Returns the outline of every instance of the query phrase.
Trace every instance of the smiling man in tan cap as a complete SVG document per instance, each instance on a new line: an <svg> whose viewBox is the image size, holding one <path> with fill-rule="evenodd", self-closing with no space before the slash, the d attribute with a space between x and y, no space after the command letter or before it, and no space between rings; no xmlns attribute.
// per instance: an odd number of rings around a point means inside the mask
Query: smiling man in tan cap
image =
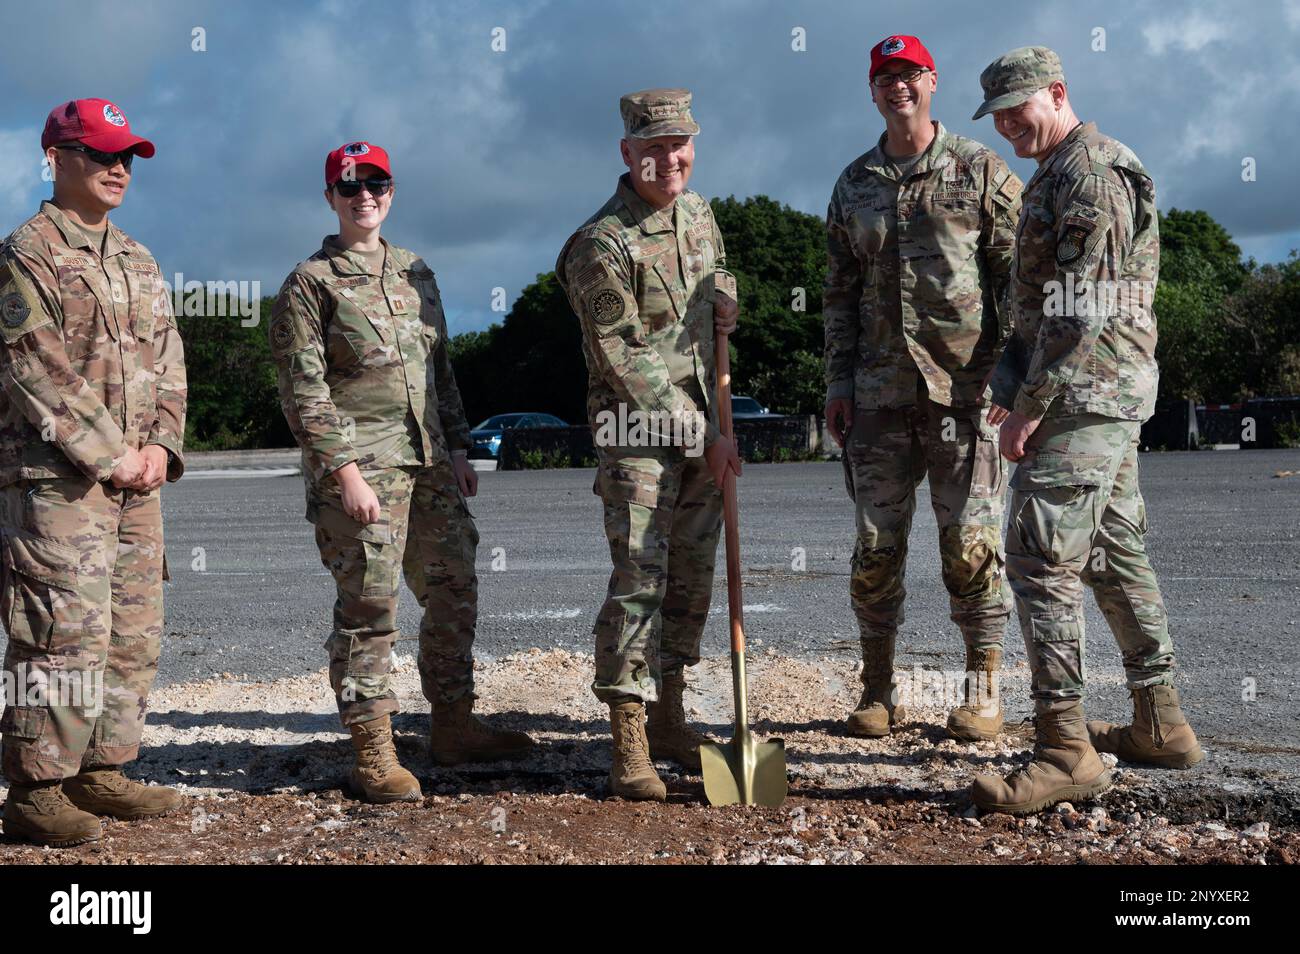
<svg viewBox="0 0 1300 954"><path fill-rule="evenodd" d="M1174 656L1164 604L1144 546L1146 515L1138 484L1137 449L1141 425L1152 414L1157 387L1156 320L1152 305L1160 260L1155 191L1151 177L1130 149L1075 117L1057 53L1043 47L1024 47L998 58L980 76L986 99L974 118L993 113L996 127L1021 157L1036 159L1039 168L1025 189L1010 294L1013 333L994 376L989 422L1000 426L1001 452L1016 463L1007 542L1007 576L1013 590L1031 669L1037 740L1033 761L1004 780L984 775L973 784L973 800L983 809L1026 814L1060 801L1092 797L1109 787L1109 774L1096 752L1111 752L1128 761L1183 768L1203 757L1171 681ZM1083 722L1083 584L1091 588L1121 648L1135 712L1130 727Z"/></svg>
<svg viewBox="0 0 1300 954"><path fill-rule="evenodd" d="M688 190L699 129L691 113L691 94L685 89L651 89L623 96L619 105L625 129L619 152L629 171L620 177L615 194L569 239L559 257L555 271L580 322L589 377L588 403L599 461L595 492L601 496L613 567L607 597L596 621L595 695L609 705L614 745L610 792L630 799L664 799L667 792L650 759L669 758L698 771L701 735L687 724L683 704L685 668L696 664L711 598L724 474L741 472L735 443L718 432L715 402L714 330L734 331L737 312L735 278L726 270L724 244L707 199ZM606 421L634 419L642 426L613 434Z"/></svg>

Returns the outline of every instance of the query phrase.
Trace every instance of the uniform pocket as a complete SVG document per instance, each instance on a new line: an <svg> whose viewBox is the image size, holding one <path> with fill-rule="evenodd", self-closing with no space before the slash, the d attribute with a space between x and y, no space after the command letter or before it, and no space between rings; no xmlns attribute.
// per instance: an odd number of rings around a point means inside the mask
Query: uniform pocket
<svg viewBox="0 0 1300 954"><path fill-rule="evenodd" d="M970 492L971 498L994 498L1003 494L1006 464L1000 453L996 429L986 424L983 413L977 410L975 420L975 427Z"/></svg>
<svg viewBox="0 0 1300 954"><path fill-rule="evenodd" d="M606 528L617 534L625 529L629 558L638 563L658 559L660 550L656 527L656 512L659 505L664 466L654 461L640 460L634 465L625 460L602 462L598 470L598 483L609 515L617 515L617 529Z"/></svg>
<svg viewBox="0 0 1300 954"><path fill-rule="evenodd" d="M45 707L24 707L7 705L0 720L0 734L27 740L35 740L43 735L50 711Z"/></svg>
<svg viewBox="0 0 1300 954"><path fill-rule="evenodd" d="M1011 531L1008 535L1007 554L1037 558L1053 566L1067 565L1085 559L1089 553L1098 528L1097 487L1082 485L1057 485L1028 491L1018 491L1013 506Z"/></svg>
<svg viewBox="0 0 1300 954"><path fill-rule="evenodd" d="M1106 455L1089 455L1038 453L1031 458L1027 458L1017 466L1011 481L1012 489L1025 491L1064 486L1076 486L1099 487L1109 483L1108 469L1112 459Z"/></svg>
<svg viewBox="0 0 1300 954"><path fill-rule="evenodd" d="M80 602L80 556L75 548L11 528L0 530L7 578L5 592L6 627L11 641L29 648L44 651L59 651L66 646L74 648L80 646L80 628L75 625L75 615Z"/></svg>

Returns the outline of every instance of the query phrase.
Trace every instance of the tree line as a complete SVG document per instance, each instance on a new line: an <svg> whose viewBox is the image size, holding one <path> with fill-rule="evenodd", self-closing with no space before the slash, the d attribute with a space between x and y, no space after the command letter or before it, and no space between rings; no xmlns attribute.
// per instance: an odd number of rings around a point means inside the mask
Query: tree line
<svg viewBox="0 0 1300 954"><path fill-rule="evenodd" d="M1300 259L1294 250L1285 262L1262 265L1245 259L1227 231L1206 212L1173 210L1160 216L1161 266L1155 301L1159 336L1160 396L1228 403L1252 397L1300 394ZM779 413L820 413L823 404L821 291L826 265L823 220L759 196L711 200L725 242L728 268L737 275L741 309L738 331L732 338L733 393L750 395ZM550 412L574 424L585 423L586 373L578 324L552 271L525 287L501 323L451 339L452 361L471 426L493 414L512 411ZM293 446L293 439L282 416L266 332L272 299L264 298L259 324L246 326L236 317L218 317L218 302L208 302L203 315L177 317L186 348L189 383L187 446L194 450Z"/></svg>

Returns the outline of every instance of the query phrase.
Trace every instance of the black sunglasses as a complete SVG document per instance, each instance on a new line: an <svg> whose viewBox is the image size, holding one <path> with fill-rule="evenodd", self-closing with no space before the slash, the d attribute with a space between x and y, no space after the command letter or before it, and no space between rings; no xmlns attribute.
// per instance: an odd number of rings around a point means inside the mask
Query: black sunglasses
<svg viewBox="0 0 1300 954"><path fill-rule="evenodd" d="M118 152L107 152L91 148L79 143L75 144L63 145L56 147L63 150L80 152L96 163L111 168L120 162L126 170L130 171L135 153L132 148Z"/></svg>
<svg viewBox="0 0 1300 954"><path fill-rule="evenodd" d="M387 194L393 186L393 179L388 177L373 177L363 180L339 180L333 185L338 195L348 198L357 196L363 187L374 197L380 197Z"/></svg>

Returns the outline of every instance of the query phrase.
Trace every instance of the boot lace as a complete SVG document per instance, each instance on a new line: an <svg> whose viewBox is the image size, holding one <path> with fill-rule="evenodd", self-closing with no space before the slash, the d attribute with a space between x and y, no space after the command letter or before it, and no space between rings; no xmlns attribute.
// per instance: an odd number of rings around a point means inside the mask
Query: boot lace
<svg viewBox="0 0 1300 954"><path fill-rule="evenodd" d="M60 786L48 786L32 790L29 795L29 802L41 813L55 814L64 808L75 807L67 797Z"/></svg>
<svg viewBox="0 0 1300 954"><path fill-rule="evenodd" d="M618 713L623 723L619 736L619 751L628 766L648 766L652 764L650 759L648 750L643 743L643 738L640 728L639 714L635 712Z"/></svg>

